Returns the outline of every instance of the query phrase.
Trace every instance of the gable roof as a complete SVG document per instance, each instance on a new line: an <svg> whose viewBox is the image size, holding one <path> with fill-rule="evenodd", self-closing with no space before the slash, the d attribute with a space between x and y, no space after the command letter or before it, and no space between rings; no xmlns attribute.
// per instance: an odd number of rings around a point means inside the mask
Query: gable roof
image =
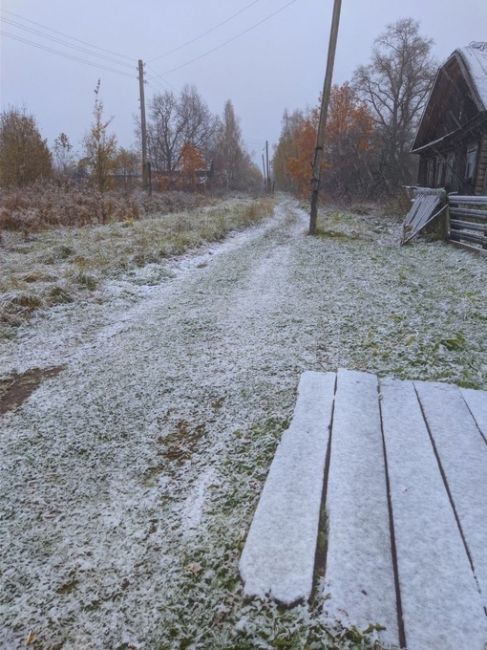
<svg viewBox="0 0 487 650"><path fill-rule="evenodd" d="M460 54L466 65L474 87L478 94L484 110L487 110L487 42L473 42L468 46L455 50Z"/></svg>
<svg viewBox="0 0 487 650"><path fill-rule="evenodd" d="M427 138L427 131L431 129L431 125L438 122L438 108L432 104L440 97L446 98L449 94L448 83L450 76L447 71L454 66L467 85L469 94L479 114L487 113L487 42L472 42L470 45L457 49L451 54L438 71L420 121L418 127L412 150L415 153L462 131L463 127L459 123L451 133L445 133L431 141L431 136Z"/></svg>

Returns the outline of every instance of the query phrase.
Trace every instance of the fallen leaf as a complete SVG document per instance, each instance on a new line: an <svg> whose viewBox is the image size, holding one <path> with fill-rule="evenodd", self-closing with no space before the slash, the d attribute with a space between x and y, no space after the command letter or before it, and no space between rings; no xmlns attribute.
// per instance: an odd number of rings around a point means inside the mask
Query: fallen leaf
<svg viewBox="0 0 487 650"><path fill-rule="evenodd" d="M192 574L196 576L197 575L201 572L202 568L202 567L199 563L195 562L186 565L185 570Z"/></svg>

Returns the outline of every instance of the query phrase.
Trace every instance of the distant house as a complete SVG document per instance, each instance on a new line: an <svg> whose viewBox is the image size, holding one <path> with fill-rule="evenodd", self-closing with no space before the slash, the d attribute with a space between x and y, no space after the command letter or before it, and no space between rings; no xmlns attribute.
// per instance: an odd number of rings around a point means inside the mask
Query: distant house
<svg viewBox="0 0 487 650"><path fill-rule="evenodd" d="M418 179L418 184L424 187L444 187L448 191L463 194L487 194L487 42L480 42L455 50L439 70L431 93L420 123L412 151L420 157Z"/></svg>

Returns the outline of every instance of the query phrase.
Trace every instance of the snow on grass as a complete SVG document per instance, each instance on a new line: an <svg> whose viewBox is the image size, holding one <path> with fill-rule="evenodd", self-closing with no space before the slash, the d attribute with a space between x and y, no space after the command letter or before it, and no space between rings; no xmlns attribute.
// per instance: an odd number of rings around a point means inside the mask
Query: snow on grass
<svg viewBox="0 0 487 650"><path fill-rule="evenodd" d="M306 237L306 216L291 200L281 199L272 220L198 252L203 257L161 265L161 283L157 283L157 265L134 276L131 270L99 285L82 303L60 304L19 327L16 340L4 340L0 352L1 372L66 364L64 372L45 381L18 410L2 417L0 481L1 536L0 645L17 649L31 633L39 647L88 648L274 648L358 648L371 645L354 630L333 633L322 626L320 600L288 610L268 601L245 601L238 573L240 554L274 451L293 411L299 375L306 370L329 371L341 366L409 378L438 379L486 389L487 383L485 261L440 243L398 247L390 220L344 214L321 216L319 238ZM326 231L352 232L352 237L331 237ZM148 284L138 284L147 272Z"/></svg>
<svg viewBox="0 0 487 650"><path fill-rule="evenodd" d="M198 247L205 242L221 241L229 232L257 223L271 214L273 202L270 198L252 199L232 198L208 207L134 221L130 220L94 226L45 229L25 241L20 233L9 233L4 236L4 243L0 251L2 258L2 273L0 277L0 339L14 337L16 327L40 309L73 302L102 299L99 292L94 293L106 277L116 278L128 272L134 283L147 285L159 283L164 276L162 261Z"/></svg>

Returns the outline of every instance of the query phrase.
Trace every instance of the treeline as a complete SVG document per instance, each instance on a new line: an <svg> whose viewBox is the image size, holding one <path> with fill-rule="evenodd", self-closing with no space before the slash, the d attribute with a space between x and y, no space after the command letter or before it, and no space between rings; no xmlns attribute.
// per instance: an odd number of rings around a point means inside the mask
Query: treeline
<svg viewBox="0 0 487 650"><path fill-rule="evenodd" d="M148 130L148 146L153 188L161 190L195 190L204 188L255 192L261 189L263 181L260 171L253 163L244 146L238 119L230 100L226 102L222 117L212 114L195 87L186 86L179 94L170 91L154 96L149 105ZM140 185L141 157L138 148L130 149L120 147L116 135L111 131L112 119L104 118L104 108L100 96L100 81L96 87L91 126L82 142L81 150L77 154L66 132L59 133L51 150L41 135L34 117L23 109L11 108L0 113L0 187L24 188L35 183L54 182L65 188L83 186L102 192L112 189L128 190Z"/></svg>
<svg viewBox="0 0 487 650"><path fill-rule="evenodd" d="M350 82L334 87L332 91L327 123L321 190L329 197L346 199L391 196L397 194L403 186L415 182L416 164L410 150L416 129L435 75L436 67L431 57L432 40L421 36L417 22L409 18L402 19L391 25L375 40L370 64L359 66ZM281 136L274 153L273 168L277 188L306 196L310 189L311 168L314 152L319 115L319 106L306 110L299 110L284 114Z"/></svg>

